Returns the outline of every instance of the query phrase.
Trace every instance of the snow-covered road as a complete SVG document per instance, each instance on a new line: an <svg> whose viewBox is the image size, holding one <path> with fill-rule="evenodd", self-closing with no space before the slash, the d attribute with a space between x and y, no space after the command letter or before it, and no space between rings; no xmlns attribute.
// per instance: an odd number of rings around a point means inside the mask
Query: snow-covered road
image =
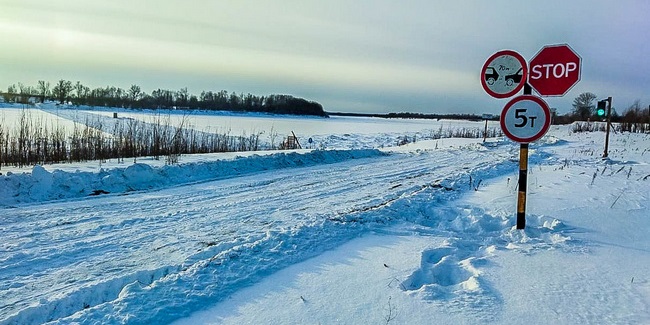
<svg viewBox="0 0 650 325"><path fill-rule="evenodd" d="M336 163L256 172L243 176L122 195L20 206L4 209L0 226L4 237L0 249L0 324L83 321L122 322L167 322L222 299L243 285L255 283L265 275L334 247L374 225L387 222L391 214L371 213L400 200L408 200L423 194L445 199L469 188L470 176L476 181L512 171L513 145L488 147L477 145L471 148L388 154ZM457 159L461 149L463 161Z"/></svg>

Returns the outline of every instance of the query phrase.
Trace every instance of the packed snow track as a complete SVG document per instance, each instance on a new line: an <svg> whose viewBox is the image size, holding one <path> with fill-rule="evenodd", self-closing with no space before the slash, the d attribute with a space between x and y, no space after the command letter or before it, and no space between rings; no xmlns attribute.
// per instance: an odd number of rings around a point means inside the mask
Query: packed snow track
<svg viewBox="0 0 650 325"><path fill-rule="evenodd" d="M165 323L184 316L202 306L219 301L242 286L253 284L266 275L335 247L367 230L369 225L386 223L401 216L381 211L395 202L424 195L442 200L452 198L455 192L465 191L470 175L477 179L501 175L512 170L513 146L477 147L471 148L383 154L335 163L252 172L242 176L117 195L20 205L3 209L0 224L3 240L0 246L0 324L75 323ZM459 163L456 150L463 150L463 157L471 158Z"/></svg>

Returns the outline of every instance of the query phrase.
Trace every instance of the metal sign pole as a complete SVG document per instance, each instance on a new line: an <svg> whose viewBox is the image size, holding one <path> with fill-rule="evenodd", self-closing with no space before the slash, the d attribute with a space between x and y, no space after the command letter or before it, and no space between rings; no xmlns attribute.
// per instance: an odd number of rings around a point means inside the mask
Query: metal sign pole
<svg viewBox="0 0 650 325"><path fill-rule="evenodd" d="M606 132L605 144L604 153L602 157L603 158L607 158L608 156L609 137L611 120L611 109L612 97L608 97L607 101L608 101L607 119Z"/></svg>

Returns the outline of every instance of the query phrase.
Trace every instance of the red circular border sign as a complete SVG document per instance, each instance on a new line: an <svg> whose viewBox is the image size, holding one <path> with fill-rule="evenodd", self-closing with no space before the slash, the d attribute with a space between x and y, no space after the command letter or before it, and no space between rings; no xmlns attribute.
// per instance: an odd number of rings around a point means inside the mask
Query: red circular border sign
<svg viewBox="0 0 650 325"><path fill-rule="evenodd" d="M505 106L500 115L500 125L505 135L510 139L516 142L523 143L528 143L536 141L546 134L550 127L551 123L551 114L550 109L547 103L539 97L531 95L521 95L510 100ZM531 101L538 105L542 110L546 118L542 127L538 132L531 136L524 138L514 135L509 129L508 125L506 125L506 118L508 111L521 101ZM526 121L522 118L523 121Z"/></svg>
<svg viewBox="0 0 650 325"><path fill-rule="evenodd" d="M487 93L493 97L498 98L506 98L510 97L514 95L521 90L528 79L528 65L525 59L518 53L512 50L502 50L497 52L488 58L484 64L482 68L480 77L482 86ZM511 56L518 60L522 67L522 77L521 81L518 86L511 91L506 93L498 93L493 91L489 88L485 77L488 66L498 57L503 55Z"/></svg>

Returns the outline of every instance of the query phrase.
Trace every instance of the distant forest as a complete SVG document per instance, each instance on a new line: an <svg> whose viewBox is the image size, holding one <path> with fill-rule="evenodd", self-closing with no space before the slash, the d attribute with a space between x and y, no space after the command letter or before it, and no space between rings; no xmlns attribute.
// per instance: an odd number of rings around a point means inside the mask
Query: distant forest
<svg viewBox="0 0 650 325"><path fill-rule="evenodd" d="M40 80L36 86L28 86L21 83L9 85L6 92L0 92L5 102L29 104L38 101L42 102L50 100L77 105L131 108L138 109L187 109L218 110L240 112L261 112L277 114L309 115L326 117L330 115L347 116L364 116L386 118L451 119L480 121L486 117L490 120L500 120L498 115L486 116L470 114L429 114L405 112L380 114L346 113L334 113L324 111L322 105L316 102L287 95L272 94L267 96L261 96L225 91L202 91L199 96L189 93L186 87L176 90L156 89L149 94L141 90L141 86L133 85L128 89L111 86L92 89L83 85L80 81L74 82L62 79L52 86L48 82ZM572 111L564 115L558 115L556 109L551 109L553 124L568 124L577 121L605 121L607 116L599 115L596 104L600 105L604 103L594 94L586 91L575 98ZM620 113L612 106L610 120L622 124L622 131L647 132L650 128L650 105L647 109L638 100Z"/></svg>
<svg viewBox="0 0 650 325"><path fill-rule="evenodd" d="M387 118L417 119L435 119L437 120L442 119L463 120L476 121L480 121L484 120L483 115L467 114L430 114L406 112L392 113L383 114L361 113L328 112L329 115L336 116L366 117ZM499 121L499 115L491 115L486 119L490 120L494 120Z"/></svg>
<svg viewBox="0 0 650 325"><path fill-rule="evenodd" d="M231 92L224 90L216 92L204 91L198 96L189 93L186 87L176 90L156 89L149 94L141 90L141 86L133 85L128 89L111 86L92 89L84 85L79 81L73 84L70 80L60 80L52 87L49 82L40 80L36 86L28 86L21 83L9 85L7 92L0 93L6 102L21 103L29 103L35 101L43 102L50 100L77 105L132 108L139 109L169 109L173 108L182 109L221 110L240 112L261 112L277 114L285 114L327 116L321 104L292 96L275 94L264 96Z"/></svg>

